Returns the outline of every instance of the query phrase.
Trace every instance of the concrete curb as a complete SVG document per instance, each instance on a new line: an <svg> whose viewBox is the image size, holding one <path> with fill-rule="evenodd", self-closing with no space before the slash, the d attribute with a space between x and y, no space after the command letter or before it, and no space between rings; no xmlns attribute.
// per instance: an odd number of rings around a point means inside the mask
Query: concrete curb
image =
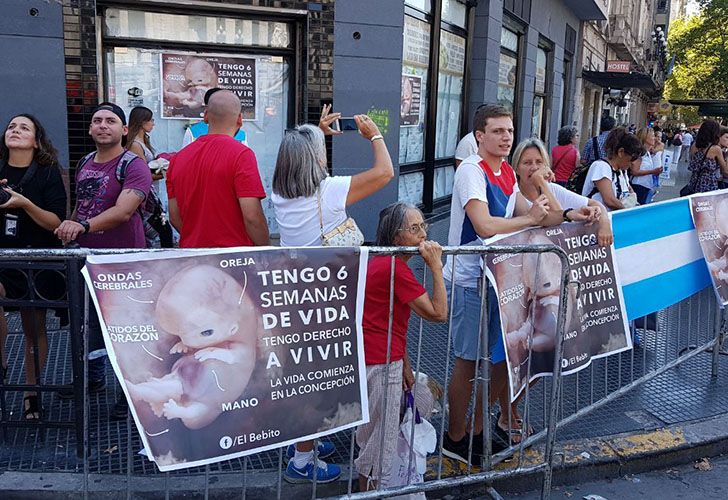
<svg viewBox="0 0 728 500"><path fill-rule="evenodd" d="M597 479L613 478L681 464L728 452L728 413L720 416L647 431L640 431L603 437L574 440L557 443L558 462L554 472L554 485L579 483ZM0 472L0 489L3 499L51 498L56 499L79 498L83 488L83 475L76 473ZM134 498L160 498L168 485L171 498L187 498L203 494L205 487L203 475L171 475L168 484L164 476L133 476L130 488ZM126 498L127 476L116 474L91 474L88 485L90 497L106 499ZM273 498L277 497L278 473L248 471L245 480L247 491L246 498ZM243 475L236 473L210 473L209 498L225 498L241 495L243 486ZM542 478L541 474L530 474L497 481L493 485L499 493L513 493L529 491L540 488ZM326 485L318 485L317 496L322 497L346 494L349 467L342 467L342 480ZM311 485L291 485L283 482L282 495L287 498L301 498L311 496ZM449 489L441 493L454 497L467 497L485 493L485 485ZM543 445L538 445L524 452L522 466L539 464L543 457ZM465 473L463 464L443 458L443 478ZM514 469L518 463L517 454L511 462L497 465L498 470ZM430 471L437 467L437 457L431 457L429 461Z"/></svg>
<svg viewBox="0 0 728 500"><path fill-rule="evenodd" d="M618 478L623 476L688 463L707 456L714 456L728 452L728 413L718 416L651 430L633 432L604 437L573 440L557 443L557 454L563 455L563 461L558 458L554 474L554 485L571 484L600 479ZM542 477L538 475L522 475L513 479L495 482L494 486L500 493L507 492L513 493L528 491L540 488ZM543 456L543 446L540 445L524 452L524 465L539 463ZM516 466L517 458L510 463L498 466L507 469Z"/></svg>

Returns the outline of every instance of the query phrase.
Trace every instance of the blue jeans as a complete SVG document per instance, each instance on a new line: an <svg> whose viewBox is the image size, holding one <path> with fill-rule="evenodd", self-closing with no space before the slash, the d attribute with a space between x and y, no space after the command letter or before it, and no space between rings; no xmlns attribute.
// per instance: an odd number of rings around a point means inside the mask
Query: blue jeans
<svg viewBox="0 0 728 500"><path fill-rule="evenodd" d="M475 361L479 356L478 349L479 345L481 300L479 288L472 288L462 287L456 284L453 293L455 294L451 319L452 323L452 339L454 353L456 357L466 360ZM488 286L487 322L488 326L488 347L492 363L496 364L505 361L505 351L503 342L497 297L493 286ZM445 281L449 302L452 287L450 283Z"/></svg>

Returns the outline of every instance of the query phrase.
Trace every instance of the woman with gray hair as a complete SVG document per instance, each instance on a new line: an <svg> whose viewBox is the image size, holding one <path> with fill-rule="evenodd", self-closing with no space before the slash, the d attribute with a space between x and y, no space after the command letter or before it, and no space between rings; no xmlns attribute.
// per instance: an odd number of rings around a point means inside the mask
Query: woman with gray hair
<svg viewBox="0 0 728 500"><path fill-rule="evenodd" d="M347 222L346 208L383 188L392 178L394 174L391 159L377 125L367 115L355 115L355 119L360 135L371 142L374 158L373 164L368 170L352 176L329 176L327 169L327 159L324 135L341 134L331 128L331 124L340 117L340 113L330 113L330 105L324 107L318 127L311 125L302 125L286 132L280 147L273 178L273 193L271 197L279 226L281 246L317 246L323 243L323 236Z"/></svg>
<svg viewBox="0 0 728 500"><path fill-rule="evenodd" d="M558 133L558 145L553 148L551 154L553 169L557 183L562 186L566 186L566 184L580 160L577 147L579 140L579 134L577 128L573 126L563 126Z"/></svg>
<svg viewBox="0 0 728 500"><path fill-rule="evenodd" d="M400 425L398 403L402 400L403 388L413 389L414 377L407 354L406 335L411 311L427 321L446 322L448 314L447 297L442 268L442 249L438 243L427 240L427 226L419 209L407 203L394 203L380 212L376 241L377 246L397 246L418 247L420 254L431 271L433 292L431 297L416 278L407 263L412 255L374 256L368 264L362 323L369 406L369 422L357 428L356 441L360 448L355 464L359 473L360 491L375 489L380 481L394 475L391 470L392 458L395 454ZM388 411L384 412L384 397L387 393ZM392 280L396 283L392 299L390 293ZM391 315L391 342L388 338L390 334L390 311ZM389 365L386 359L389 345Z"/></svg>
<svg viewBox="0 0 728 500"><path fill-rule="evenodd" d="M383 139L376 124L367 115L355 115L355 119L360 135L371 142L374 155L374 163L370 169L352 176L328 176L325 135L336 135L342 133L331 128L332 123L340 117L340 113L331 113L331 105L324 105L318 127L306 124L287 131L280 146L273 178L273 192L271 196L279 228L281 246L321 246L324 242L324 236L344 226L348 220L346 208L383 188L394 175L391 159ZM287 454L290 459L288 466L283 476L286 481L294 483L313 481L315 475L317 483L334 482L341 474L340 467L314 458L314 441L304 441L288 447ZM317 447L317 458L324 458L336 451L332 442L322 440Z"/></svg>

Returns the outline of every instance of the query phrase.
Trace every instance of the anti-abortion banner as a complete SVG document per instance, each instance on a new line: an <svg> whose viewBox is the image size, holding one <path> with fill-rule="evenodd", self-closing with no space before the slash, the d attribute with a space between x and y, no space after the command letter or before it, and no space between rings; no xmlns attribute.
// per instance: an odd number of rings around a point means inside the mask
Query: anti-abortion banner
<svg viewBox="0 0 728 500"><path fill-rule="evenodd" d="M713 286L718 300L722 306L728 305L728 189L705 194L690 196L690 203L691 213L696 230L698 240L709 271Z"/></svg>
<svg viewBox="0 0 728 500"><path fill-rule="evenodd" d="M174 119L202 119L204 108L204 96L208 90L217 87L232 91L240 98L244 120L256 120L256 60L252 58L204 54L174 53L166 52L160 54L161 75L163 92L161 118Z"/></svg>
<svg viewBox="0 0 728 500"><path fill-rule="evenodd" d="M597 243L597 227L573 223L550 228L536 228L489 240L488 244L511 245L544 245L553 244L562 248L567 254L570 267L570 281L577 281L580 285L568 287L567 309L562 366L564 374L574 373L588 366L592 359L607 356L632 348L618 274L611 247L600 247ZM561 262L555 254L511 253L507 254L488 254L486 260L488 277L497 294L509 376L509 392L513 401L526 386L530 364L531 380L552 374L554 360L561 287Z"/></svg>
<svg viewBox="0 0 728 500"><path fill-rule="evenodd" d="M89 257L83 272L101 322L104 339L111 363L127 398L147 454L164 471L186 468L238 457L329 434L369 421L361 323L366 272L366 249L337 248L323 249L269 249L224 249L192 253L179 250L158 253Z"/></svg>

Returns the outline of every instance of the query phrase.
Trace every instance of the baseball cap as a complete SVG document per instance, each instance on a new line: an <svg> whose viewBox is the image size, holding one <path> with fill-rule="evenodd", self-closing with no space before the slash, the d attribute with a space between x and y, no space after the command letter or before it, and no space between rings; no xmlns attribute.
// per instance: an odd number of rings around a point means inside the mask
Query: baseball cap
<svg viewBox="0 0 728 500"><path fill-rule="evenodd" d="M207 90L203 98L204 105L207 106L212 95L217 92L224 89L217 87Z"/></svg>
<svg viewBox="0 0 728 500"><path fill-rule="evenodd" d="M121 121L123 125L127 125L126 117L124 112L122 108L115 104L110 102L102 102L93 110L92 117L96 113L101 110L106 110L111 112L118 116Z"/></svg>

